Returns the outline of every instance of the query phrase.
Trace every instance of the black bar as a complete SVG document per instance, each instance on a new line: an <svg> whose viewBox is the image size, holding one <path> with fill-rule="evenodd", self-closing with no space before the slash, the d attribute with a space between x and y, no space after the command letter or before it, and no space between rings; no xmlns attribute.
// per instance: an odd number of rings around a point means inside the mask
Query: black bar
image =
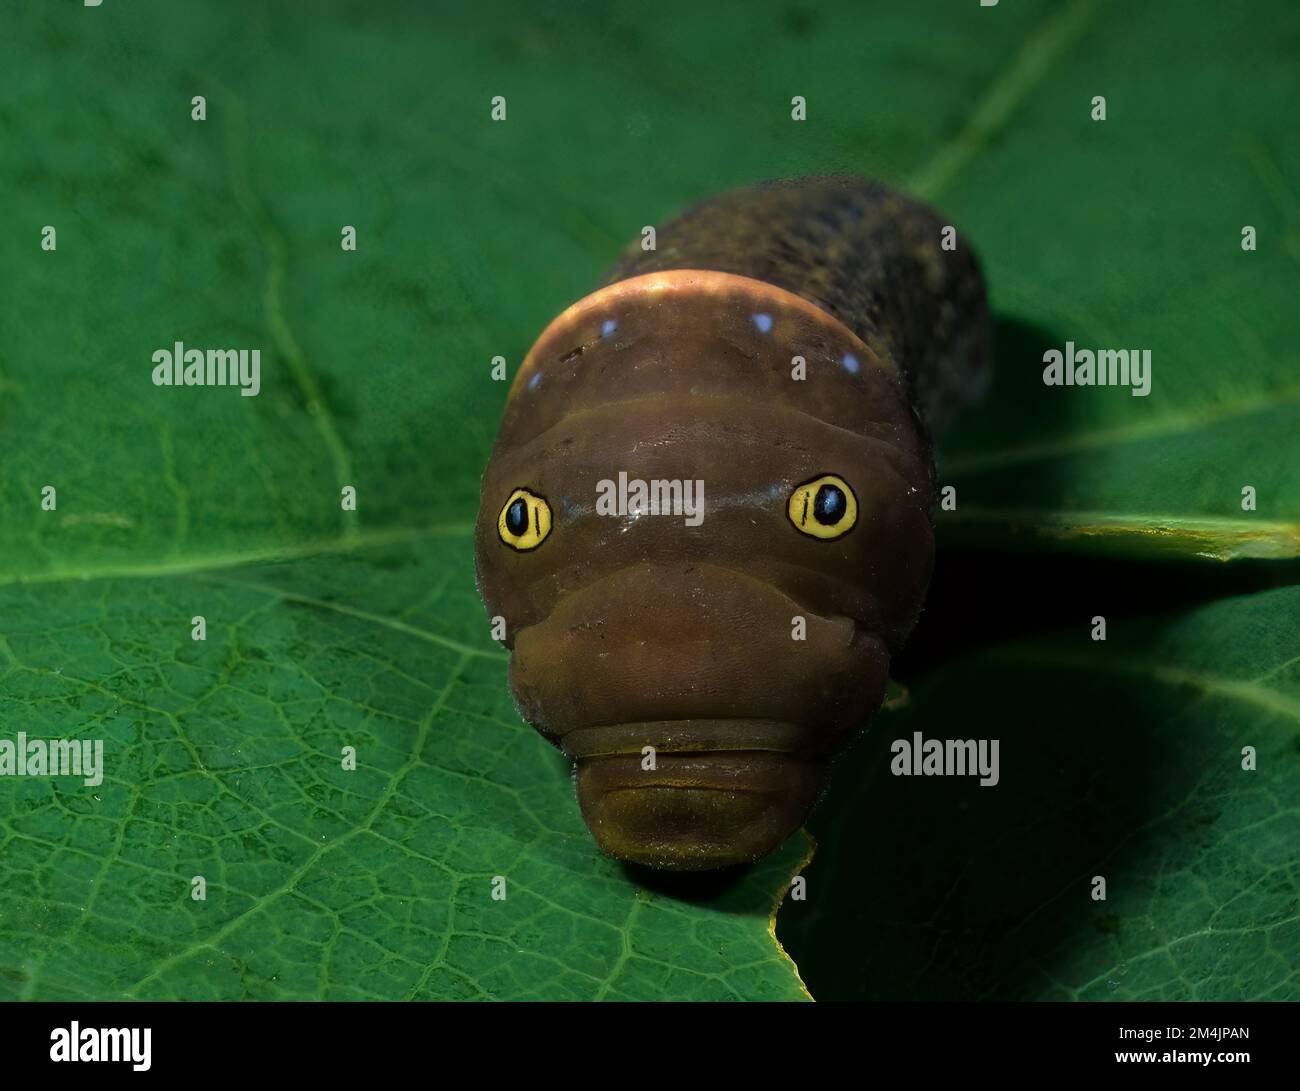
<svg viewBox="0 0 1300 1091"><path fill-rule="evenodd" d="M412 1066L435 1083L467 1064L492 1083L517 1068L533 1081L549 1066L555 1079L569 1079L605 1056L638 1062L638 1070L677 1078L720 1065L728 1077L753 1065L814 1086L832 1081L832 1067L849 1062L864 1080L904 1071L930 1082L935 1076L1112 1074L1126 1068L1150 1077L1204 1071L1253 1077L1294 1071L1297 1005L1210 1003L1049 1004L629 1005L488 1004L88 1003L6 1004L0 1009L3 1074L97 1080L114 1069L133 1078L280 1076L373 1080ZM83 1050L126 1040L86 1034L88 1027L149 1029L147 1070L137 1071L131 1061L51 1060L69 1038L75 1022Z"/></svg>

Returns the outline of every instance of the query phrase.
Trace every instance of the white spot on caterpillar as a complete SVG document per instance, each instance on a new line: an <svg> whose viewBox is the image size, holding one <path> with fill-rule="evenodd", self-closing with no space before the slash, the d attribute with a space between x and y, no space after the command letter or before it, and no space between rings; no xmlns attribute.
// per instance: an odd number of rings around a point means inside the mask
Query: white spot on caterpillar
<svg viewBox="0 0 1300 1091"><path fill-rule="evenodd" d="M752 317L754 323L760 332L765 334L771 331L773 325L773 321L771 315L766 313L756 313Z"/></svg>
<svg viewBox="0 0 1300 1091"><path fill-rule="evenodd" d="M852 354L846 353L843 357L841 362L846 371L852 374L857 374L860 368L860 364L856 357Z"/></svg>

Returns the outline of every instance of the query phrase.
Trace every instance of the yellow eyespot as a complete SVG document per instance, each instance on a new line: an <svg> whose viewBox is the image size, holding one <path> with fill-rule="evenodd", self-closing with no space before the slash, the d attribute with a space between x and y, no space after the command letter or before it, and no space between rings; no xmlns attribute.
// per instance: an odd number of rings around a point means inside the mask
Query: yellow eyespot
<svg viewBox="0 0 1300 1091"><path fill-rule="evenodd" d="M856 497L847 482L835 475L825 473L799 486L791 494L787 509L790 520L801 533L823 540L836 539L847 533L856 524L858 513Z"/></svg>
<svg viewBox="0 0 1300 1091"><path fill-rule="evenodd" d="M537 548L549 535L552 525L552 514L549 504L544 498L524 488L516 488L505 503L498 517L498 531L501 542L518 551L528 551Z"/></svg>

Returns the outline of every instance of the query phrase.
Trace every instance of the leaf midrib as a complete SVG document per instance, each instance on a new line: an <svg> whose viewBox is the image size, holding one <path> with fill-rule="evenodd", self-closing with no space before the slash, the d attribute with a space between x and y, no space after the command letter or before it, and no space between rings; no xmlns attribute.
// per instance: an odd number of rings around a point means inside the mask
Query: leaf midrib
<svg viewBox="0 0 1300 1091"><path fill-rule="evenodd" d="M423 540L471 535L474 525L466 521L437 523L423 528L391 528L370 530L296 545L210 554L171 560L54 569L46 572L0 574L0 586L92 581L110 579L135 579L192 575L256 564L284 562L335 553L347 553L372 548Z"/></svg>

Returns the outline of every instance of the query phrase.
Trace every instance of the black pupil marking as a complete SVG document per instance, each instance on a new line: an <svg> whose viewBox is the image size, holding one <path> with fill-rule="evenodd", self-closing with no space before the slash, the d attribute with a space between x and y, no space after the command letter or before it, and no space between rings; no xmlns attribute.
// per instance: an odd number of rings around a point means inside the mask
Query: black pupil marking
<svg viewBox="0 0 1300 1091"><path fill-rule="evenodd" d="M814 518L820 523L827 526L835 526L844 516L847 509L847 502L843 491L836 486L824 483L818 490L814 503Z"/></svg>
<svg viewBox="0 0 1300 1091"><path fill-rule="evenodd" d="M528 524L527 506L524 499L520 498L514 501L509 507L506 514L506 526L510 533L516 536L522 535L526 531Z"/></svg>

